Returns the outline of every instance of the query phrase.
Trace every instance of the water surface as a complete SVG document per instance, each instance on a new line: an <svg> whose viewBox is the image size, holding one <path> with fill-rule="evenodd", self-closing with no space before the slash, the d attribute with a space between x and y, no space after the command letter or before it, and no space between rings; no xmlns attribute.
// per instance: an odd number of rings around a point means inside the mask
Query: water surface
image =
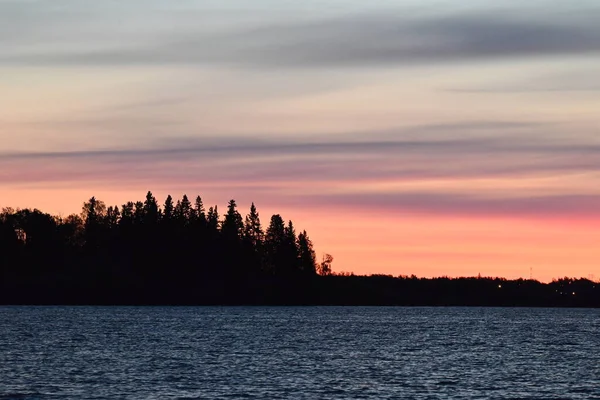
<svg viewBox="0 0 600 400"><path fill-rule="evenodd" d="M378 399L387 398L600 398L600 310L548 309L329 307L0 307L0 399L128 398L133 399L253 398L260 399L315 398L327 399L342 398Z"/></svg>

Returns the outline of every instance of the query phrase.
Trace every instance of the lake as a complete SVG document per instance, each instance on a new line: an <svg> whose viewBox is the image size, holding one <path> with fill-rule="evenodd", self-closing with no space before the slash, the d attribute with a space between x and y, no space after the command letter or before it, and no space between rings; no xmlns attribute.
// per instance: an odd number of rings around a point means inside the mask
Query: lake
<svg viewBox="0 0 600 400"><path fill-rule="evenodd" d="M349 398L366 399L403 398L600 398L600 310L580 309L334 307L26 307L0 307L0 399L87 399L248 398L265 399L312 398L327 399Z"/></svg>

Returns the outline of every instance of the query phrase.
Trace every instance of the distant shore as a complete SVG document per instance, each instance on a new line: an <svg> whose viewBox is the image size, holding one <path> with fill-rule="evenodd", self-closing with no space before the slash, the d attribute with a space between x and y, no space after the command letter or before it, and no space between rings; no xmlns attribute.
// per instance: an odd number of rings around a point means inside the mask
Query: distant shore
<svg viewBox="0 0 600 400"><path fill-rule="evenodd" d="M500 278L426 278L379 276L330 275L291 279L256 277L243 280L217 280L194 282L168 281L138 282L122 282L110 280L110 276L98 276L92 281L70 280L42 280L34 282L5 282L0 285L0 304L7 305L332 305L359 306L475 306L510 307L600 307L600 285L590 280L565 278L548 283L543 283L533 280L508 280Z"/></svg>
<svg viewBox="0 0 600 400"><path fill-rule="evenodd" d="M565 278L546 284L534 280L491 278L439 278L395 277L382 275L360 276L332 273L333 256L325 253L318 261L312 241L305 229L296 233L296 225L277 214L272 215L265 229L253 202L245 217L238 210L235 200L229 200L225 215L220 215L217 204L206 209L200 195L193 202L185 195L177 201L169 195L161 206L149 190L144 201L130 201L120 206L109 206L94 197L83 203L81 215L54 216L38 210L4 208L0 214L0 304L123 305L388 305L411 306L517 306L540 307L600 307L600 285L590 280Z"/></svg>

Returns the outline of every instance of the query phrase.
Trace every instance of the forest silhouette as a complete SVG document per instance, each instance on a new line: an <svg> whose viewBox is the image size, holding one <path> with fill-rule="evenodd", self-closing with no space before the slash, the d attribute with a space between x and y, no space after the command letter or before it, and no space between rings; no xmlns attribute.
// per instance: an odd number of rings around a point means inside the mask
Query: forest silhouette
<svg viewBox="0 0 600 400"><path fill-rule="evenodd" d="M206 209L200 196L192 203L186 195L176 202L169 195L161 206L149 191L144 200L108 207L94 196L84 203L81 214L57 217L38 210L4 208L0 214L0 304L61 304L202 305L206 304L241 305L411 305L434 306L555 306L600 307L600 285L590 280L565 278L546 284L534 280L493 278L418 278L414 275L395 277L384 275L358 276L348 273L332 274L333 256L326 254L318 261L311 240L305 230L298 234L292 221L286 222L279 213L271 216L269 224L264 227L254 203L243 217L234 200L230 200L224 215L220 215L216 205Z"/></svg>

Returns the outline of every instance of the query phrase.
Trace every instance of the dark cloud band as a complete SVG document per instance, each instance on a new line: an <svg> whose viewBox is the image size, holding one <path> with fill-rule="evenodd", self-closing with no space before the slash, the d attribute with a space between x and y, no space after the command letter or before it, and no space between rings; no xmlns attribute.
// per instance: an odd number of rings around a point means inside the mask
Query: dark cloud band
<svg viewBox="0 0 600 400"><path fill-rule="evenodd" d="M499 13L475 11L461 13L451 12L422 16L400 8L382 12L351 14L336 18L316 19L306 22L281 22L267 18L253 28L230 29L226 32L206 33L187 28L157 37L134 36L129 44L108 32L102 35L94 32L92 45L83 46L80 38L54 33L50 37L58 38L60 46L52 51L10 51L10 45L0 58L0 64L55 65L86 65L90 66L183 64L187 65L220 64L232 66L271 68L303 68L369 66L456 62L508 58L600 54L600 8L583 5L562 14L554 13L550 15L516 8L509 12ZM52 23L47 26L60 30L60 24ZM85 39L85 24L80 35ZM25 18L20 24L28 24Z"/></svg>

